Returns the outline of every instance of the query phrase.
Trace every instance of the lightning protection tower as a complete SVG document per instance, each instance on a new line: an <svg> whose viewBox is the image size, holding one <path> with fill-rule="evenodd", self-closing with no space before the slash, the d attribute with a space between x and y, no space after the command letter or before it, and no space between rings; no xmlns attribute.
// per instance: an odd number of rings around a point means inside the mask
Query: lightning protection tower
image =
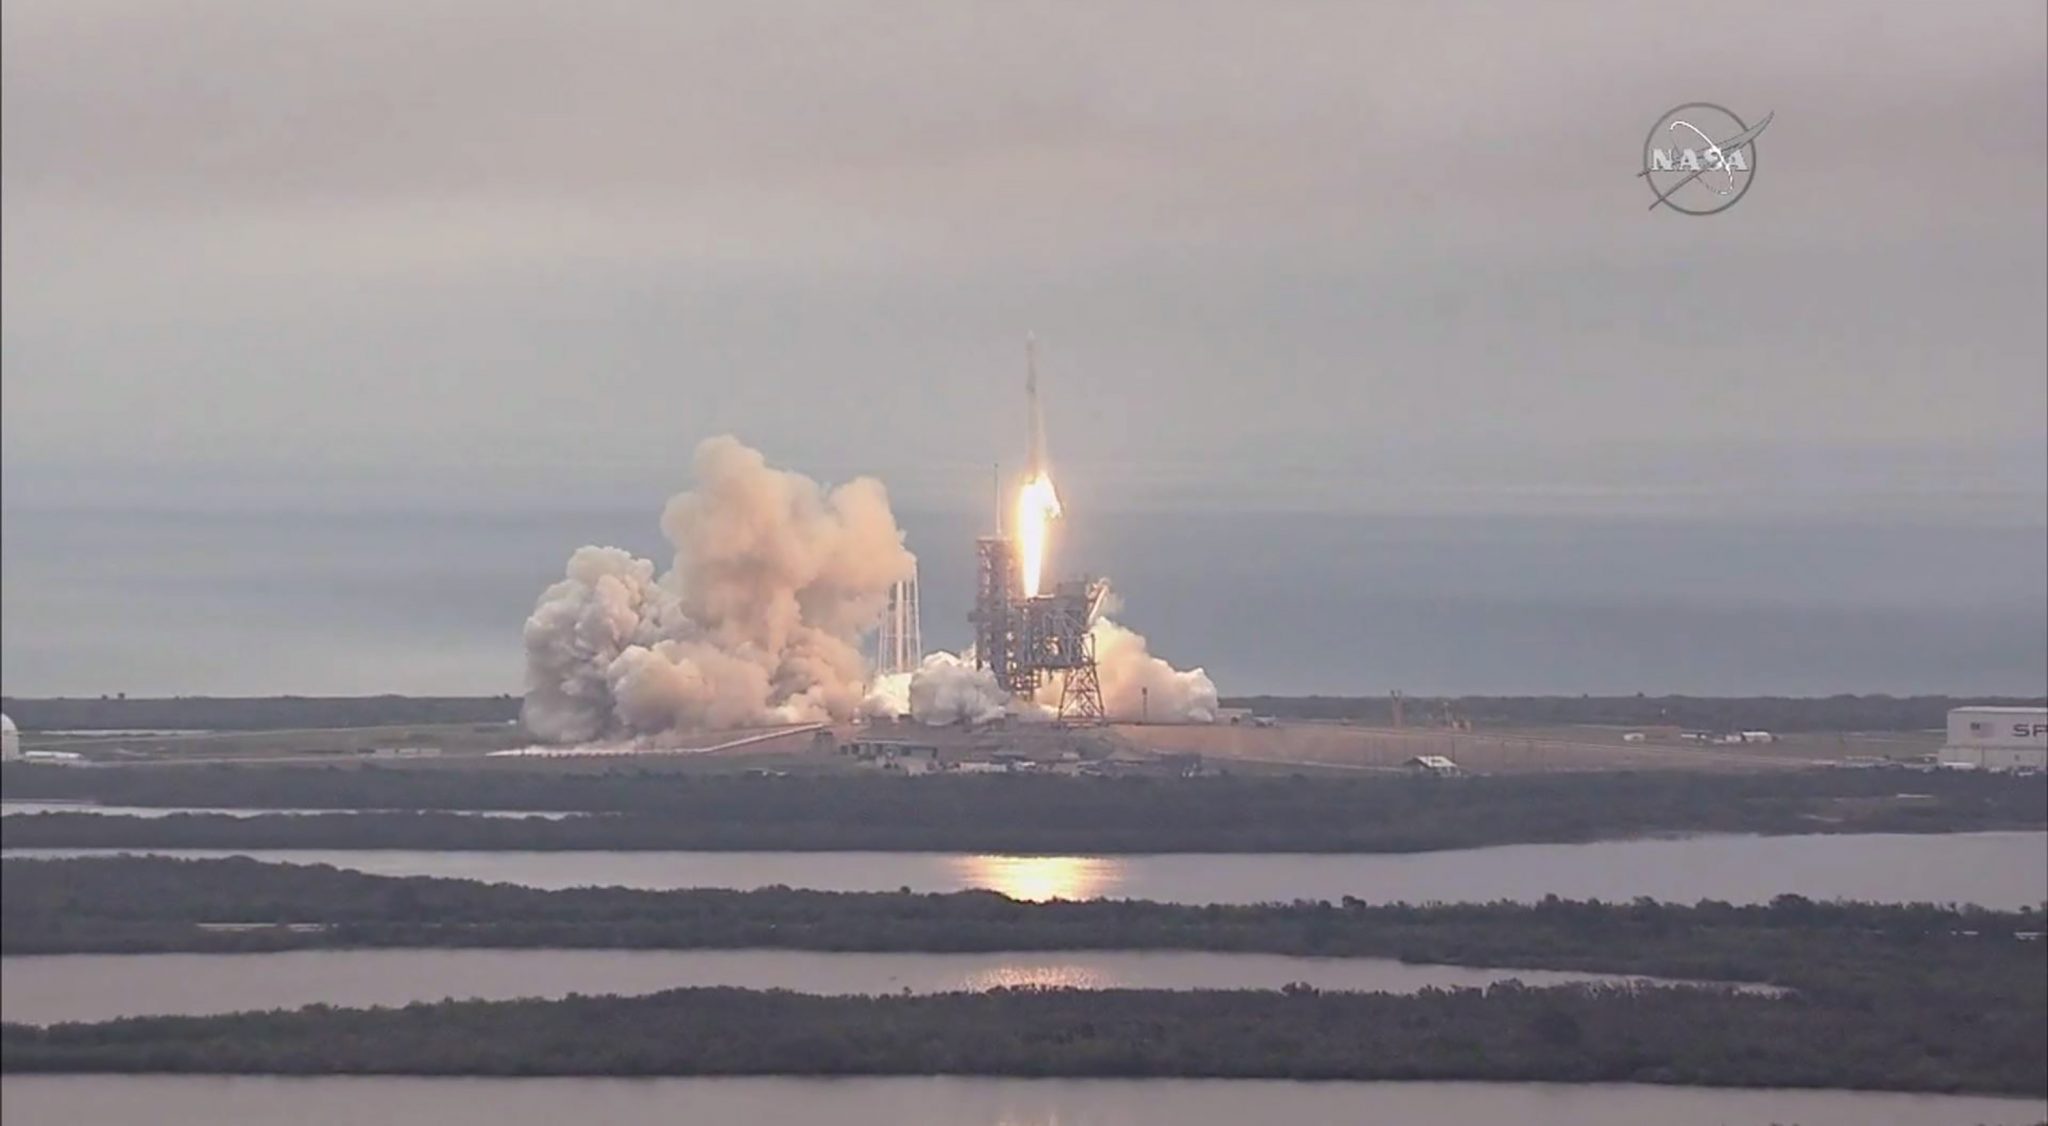
<svg viewBox="0 0 2048 1126"><path fill-rule="evenodd" d="M877 635L873 666L877 675L888 675L915 672L922 660L918 583L914 561L911 573L890 588L888 601Z"/></svg>

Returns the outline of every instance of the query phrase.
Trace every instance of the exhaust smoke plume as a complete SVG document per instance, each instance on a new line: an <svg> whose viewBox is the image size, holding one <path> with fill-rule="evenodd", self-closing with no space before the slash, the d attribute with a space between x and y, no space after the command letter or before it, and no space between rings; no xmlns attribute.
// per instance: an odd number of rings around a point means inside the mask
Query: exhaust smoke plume
<svg viewBox="0 0 2048 1126"><path fill-rule="evenodd" d="M559 742L580 742L766 723L850 719L863 704L867 672L857 639L877 622L891 584L909 575L913 564L880 482L864 477L829 490L802 475L769 467L761 454L728 436L703 441L694 457L695 486L669 500L660 523L675 552L671 568L657 579L653 563L616 548L584 547L571 556L564 579L544 591L524 628L528 689L521 717L537 736Z"/></svg>
<svg viewBox="0 0 2048 1126"><path fill-rule="evenodd" d="M1176 670L1163 659L1150 655L1146 638L1104 616L1091 625L1105 712L1110 720L1127 721L1214 723L1218 704L1217 688L1203 669ZM1053 686L1050 703L1057 705L1057 686Z"/></svg>
<svg viewBox="0 0 2048 1126"><path fill-rule="evenodd" d="M976 668L971 658L940 652L928 655L916 672L879 677L861 712L872 718L911 718L930 725L987 722L1007 717L1022 721L1049 721L1056 718L1062 689L1056 680L1043 685L1034 700L1009 700L989 670ZM1214 723L1218 705L1216 687L1203 669L1179 670L1150 653L1144 637L1104 617L1091 625L1106 718L1116 722Z"/></svg>
<svg viewBox="0 0 2048 1126"><path fill-rule="evenodd" d="M914 568L880 482L864 477L829 490L803 475L769 466L761 454L729 436L705 440L694 453L694 487L669 499L660 524L675 553L670 568L657 577L655 564L615 547L585 546L570 557L563 578L543 592L524 627L527 685L522 720L536 736L553 742L636 741L657 744L692 732L755 725L908 716L928 724L1051 719L1058 703L1058 685L1050 685L1037 701L1013 700L970 658L935 652L910 674L871 679L858 640L877 625L891 586ZM1103 617L1092 624L1105 708L1112 720L1211 722L1217 690L1202 669L1181 671L1150 655L1143 637Z"/></svg>
<svg viewBox="0 0 2048 1126"><path fill-rule="evenodd" d="M864 709L873 718L912 718L933 726L957 723L983 723L1006 717L1011 703L989 670L976 668L972 660L943 651L927 655L917 671L878 678Z"/></svg>
<svg viewBox="0 0 2048 1126"><path fill-rule="evenodd" d="M862 712L874 718L909 717L931 725L986 722L1006 716L1023 721L1049 721L1057 716L1062 686L1055 680L1043 685L1034 700L1010 700L987 669L977 669L971 657L942 652L930 654L916 672L878 678ZM1117 722L1214 723L1219 702L1215 685L1203 669L1179 670L1150 653L1146 638L1104 616L1090 624L1106 718Z"/></svg>

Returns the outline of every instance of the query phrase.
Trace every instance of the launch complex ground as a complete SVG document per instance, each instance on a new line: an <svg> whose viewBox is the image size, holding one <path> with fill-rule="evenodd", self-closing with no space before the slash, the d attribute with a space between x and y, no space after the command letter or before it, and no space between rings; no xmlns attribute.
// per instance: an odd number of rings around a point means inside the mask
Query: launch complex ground
<svg viewBox="0 0 2048 1126"><path fill-rule="evenodd" d="M76 754L80 763L138 766L250 763L357 764L424 769L642 769L655 771L836 773L875 769L871 761L844 752L865 743L935 751L940 765L1005 762L1026 769L1071 769L1074 764L1102 764L1105 772L1181 773L1197 761L1201 772L1339 774L1404 772L1418 756L1442 756L1473 775L1636 770L1764 772L1880 761L1911 763L1935 752L1944 741L1941 732L1789 733L1766 745L1724 747L1686 743L1660 733L1632 742L1639 729L1572 725L1485 728L1391 727L1338 722L1275 720L1261 723L1059 725L1015 723L934 727L908 722L792 726L706 734L690 746L658 751L618 748L595 754L508 756L500 752L532 748L535 741L515 723L418 724L231 731L25 731L21 745L27 752Z"/></svg>

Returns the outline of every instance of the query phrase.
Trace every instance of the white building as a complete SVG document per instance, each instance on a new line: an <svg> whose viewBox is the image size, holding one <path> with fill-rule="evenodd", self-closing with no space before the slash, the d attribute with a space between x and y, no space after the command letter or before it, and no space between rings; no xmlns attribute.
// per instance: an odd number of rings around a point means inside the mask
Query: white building
<svg viewBox="0 0 2048 1126"><path fill-rule="evenodd" d="M958 773L973 774L997 774L1009 772L1009 764L977 760L965 760L952 764L951 769Z"/></svg>
<svg viewBox="0 0 2048 1126"><path fill-rule="evenodd" d="M2048 770L2048 707L1964 707L1948 712L1947 738L1938 760L1943 766L1992 770Z"/></svg>
<svg viewBox="0 0 2048 1126"><path fill-rule="evenodd" d="M0 714L0 761L16 761L22 758L19 733L15 723L7 716Z"/></svg>
<svg viewBox="0 0 2048 1126"><path fill-rule="evenodd" d="M439 757L442 749L438 747L406 746L397 747L381 747L373 748L371 757L384 758L404 758Z"/></svg>

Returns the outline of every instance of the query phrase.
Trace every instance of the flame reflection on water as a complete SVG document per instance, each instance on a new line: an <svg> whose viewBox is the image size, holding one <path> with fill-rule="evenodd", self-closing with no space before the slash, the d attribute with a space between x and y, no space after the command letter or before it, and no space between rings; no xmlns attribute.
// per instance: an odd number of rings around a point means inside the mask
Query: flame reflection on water
<svg viewBox="0 0 2048 1126"><path fill-rule="evenodd" d="M984 855L956 859L952 862L960 879L968 886L989 889L1018 900L1041 902L1054 899L1081 900L1099 897L1123 883L1123 865L1117 860L1099 857L1072 857Z"/></svg>
<svg viewBox="0 0 2048 1126"><path fill-rule="evenodd" d="M967 976L959 987L965 990L978 992L1001 988L1015 989L1023 988L1109 989L1125 984L1098 968L1072 963L1045 962L1041 963L1012 963L976 972Z"/></svg>

